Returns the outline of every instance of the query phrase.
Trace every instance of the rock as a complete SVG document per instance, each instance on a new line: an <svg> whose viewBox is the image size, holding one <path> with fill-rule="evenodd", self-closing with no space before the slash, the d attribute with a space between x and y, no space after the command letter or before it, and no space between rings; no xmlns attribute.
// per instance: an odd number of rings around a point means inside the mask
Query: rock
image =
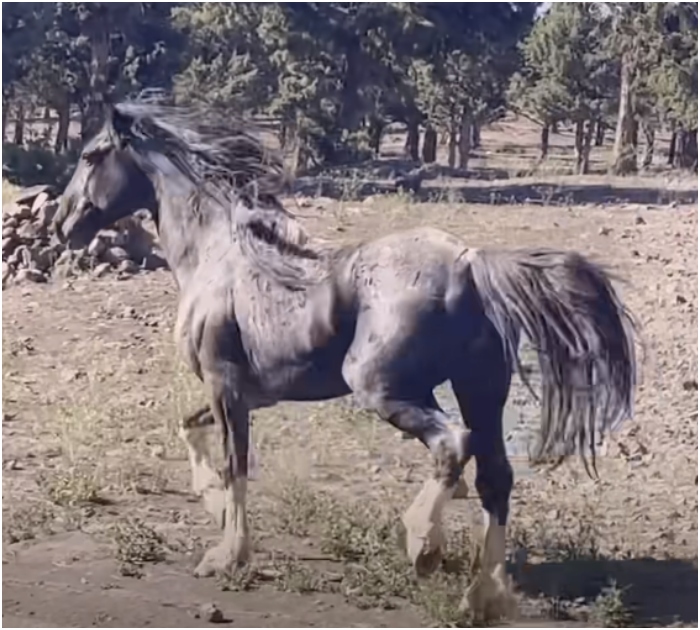
<svg viewBox="0 0 700 630"><path fill-rule="evenodd" d="M51 185L43 184L26 188L22 190L16 195L15 194L14 202L19 205L25 205L30 206L39 195L46 192L48 200L49 194L53 193L54 189Z"/></svg>
<svg viewBox="0 0 700 630"><path fill-rule="evenodd" d="M20 222L31 218L31 209L26 206L19 205L15 203L10 206L4 210L5 216L13 218Z"/></svg>
<svg viewBox="0 0 700 630"><path fill-rule="evenodd" d="M56 267L63 266L68 266L72 263L73 259L73 253L70 249L66 249L59 255L55 263L54 263Z"/></svg>
<svg viewBox="0 0 700 630"><path fill-rule="evenodd" d="M127 259L120 262L117 267L117 271L122 274L133 274L139 272L139 266L130 259Z"/></svg>
<svg viewBox="0 0 700 630"><path fill-rule="evenodd" d="M8 239L15 238L16 236L16 228L12 227L3 227L2 234L2 238L4 239Z"/></svg>
<svg viewBox="0 0 700 630"><path fill-rule="evenodd" d="M50 270L56 258L52 250L38 243L29 248L31 259L35 267L45 272Z"/></svg>
<svg viewBox="0 0 700 630"><path fill-rule="evenodd" d="M95 258L99 258L106 252L107 246L104 241L102 236L99 233L90 243L88 247L87 251L89 255Z"/></svg>
<svg viewBox="0 0 700 630"><path fill-rule="evenodd" d="M31 206L31 212L32 216L36 216L41 208L50 200L49 194L45 190L36 196Z"/></svg>
<svg viewBox="0 0 700 630"><path fill-rule="evenodd" d="M44 203L35 214L35 219L38 224L45 228L49 228L51 226L59 207L59 202L55 200Z"/></svg>
<svg viewBox="0 0 700 630"><path fill-rule="evenodd" d="M11 275L12 271L11 267L5 262L3 262L2 265L2 286L4 287L7 281Z"/></svg>
<svg viewBox="0 0 700 630"><path fill-rule="evenodd" d="M637 216L635 219L635 224L638 225L642 225L646 224L646 220L641 216Z"/></svg>
<svg viewBox="0 0 700 630"><path fill-rule="evenodd" d="M20 283L28 282L37 283L44 283L48 281L44 273L39 270L35 268L25 268L18 271L15 276L15 282Z"/></svg>
<svg viewBox="0 0 700 630"><path fill-rule="evenodd" d="M18 227L19 223L19 221L14 217L9 217L4 220L3 221L3 230L7 228L14 228Z"/></svg>
<svg viewBox="0 0 700 630"><path fill-rule="evenodd" d="M223 623L225 620L224 614L215 603L207 603L200 606L198 612L198 616L205 621L211 623Z"/></svg>
<svg viewBox="0 0 700 630"><path fill-rule="evenodd" d="M16 233L18 237L26 241L33 241L40 237L40 232L37 226L29 222L25 222L18 228Z"/></svg>
<svg viewBox="0 0 700 630"><path fill-rule="evenodd" d="M94 277L100 278L110 273L112 268L110 262L104 262L97 265L92 272Z"/></svg>
<svg viewBox="0 0 700 630"><path fill-rule="evenodd" d="M11 266L16 267L29 267L31 264L31 253L26 245L19 245L14 251L8 258L7 261Z"/></svg>
<svg viewBox="0 0 700 630"><path fill-rule="evenodd" d="M2 252L3 258L7 258L13 251L16 244L16 240L11 237L3 238L2 243Z"/></svg>
<svg viewBox="0 0 700 630"><path fill-rule="evenodd" d="M163 269L168 267L167 261L163 257L156 253L151 253L144 258L141 265L143 269L149 271L153 271L159 269Z"/></svg>
<svg viewBox="0 0 700 630"><path fill-rule="evenodd" d="M127 251L121 247L115 246L107 249L104 253L104 260L110 263L115 266L118 266L125 261L129 259L129 255Z"/></svg>
<svg viewBox="0 0 700 630"><path fill-rule="evenodd" d="M610 234L612 231L612 229L604 226L599 229L598 234L602 236L606 236Z"/></svg>

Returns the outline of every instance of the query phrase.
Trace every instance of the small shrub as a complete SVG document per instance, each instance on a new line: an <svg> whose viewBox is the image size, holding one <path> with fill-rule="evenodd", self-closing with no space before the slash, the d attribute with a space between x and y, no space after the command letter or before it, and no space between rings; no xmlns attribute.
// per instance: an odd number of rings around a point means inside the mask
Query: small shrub
<svg viewBox="0 0 700 630"><path fill-rule="evenodd" d="M48 149L37 146L22 147L12 144L3 144L3 178L16 185L24 187L39 184L51 184L62 190L69 181L76 163L77 155L73 153L59 155Z"/></svg>
<svg viewBox="0 0 700 630"><path fill-rule="evenodd" d="M72 466L66 469L57 471L50 476L43 476L39 482L45 489L50 500L57 505L71 507L81 505L106 503L100 492L101 488L96 471Z"/></svg>
<svg viewBox="0 0 700 630"><path fill-rule="evenodd" d="M168 546L163 536L139 519L134 518L122 521L115 524L112 531L113 540L116 547L116 557L120 566L120 571L122 575L133 577L141 577L143 566L147 563L156 563L164 560Z"/></svg>
<svg viewBox="0 0 700 630"><path fill-rule="evenodd" d="M630 627L633 622L633 615L624 602L624 589L620 589L614 580L604 588L599 596L595 599L593 610L592 617L601 627L610 628Z"/></svg>

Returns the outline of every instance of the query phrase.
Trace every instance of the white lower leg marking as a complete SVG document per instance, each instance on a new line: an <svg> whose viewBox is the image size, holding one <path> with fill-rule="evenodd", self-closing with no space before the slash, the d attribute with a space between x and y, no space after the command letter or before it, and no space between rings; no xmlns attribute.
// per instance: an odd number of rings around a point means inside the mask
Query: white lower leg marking
<svg viewBox="0 0 700 630"><path fill-rule="evenodd" d="M246 563L250 557L250 544L246 508L247 478L236 478L230 486L224 490L225 502L224 535L222 541L206 552L204 557L195 570L195 575L201 577L232 570L238 565Z"/></svg>
<svg viewBox="0 0 700 630"><path fill-rule="evenodd" d="M496 516L484 510L484 522L485 528L483 545L481 551L479 573L468 589L462 602L462 608L471 610L475 617L481 619L499 615L509 616L513 614L515 603L510 591L510 581L506 572L506 526L499 524Z"/></svg>
<svg viewBox="0 0 700 630"><path fill-rule="evenodd" d="M450 500L455 488L447 488L444 483L436 479L428 479L403 518L403 523L406 529L406 550L410 560L419 574L428 573L436 569L440 559L440 553L445 541L442 529L442 514L445 504Z"/></svg>

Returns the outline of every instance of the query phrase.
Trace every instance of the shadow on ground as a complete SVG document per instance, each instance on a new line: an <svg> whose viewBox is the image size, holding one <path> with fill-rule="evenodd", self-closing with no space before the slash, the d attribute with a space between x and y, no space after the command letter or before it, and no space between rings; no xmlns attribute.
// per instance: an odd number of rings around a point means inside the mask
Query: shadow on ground
<svg viewBox="0 0 700 630"><path fill-rule="evenodd" d="M665 625L679 622L697 624L698 616L698 574L697 563L679 559L659 560L645 558L623 560L571 560L530 565L517 580L519 589L531 597L546 597L567 600L581 599L592 603L608 585L614 582L623 593L623 602L632 613L636 625Z"/></svg>
<svg viewBox="0 0 700 630"><path fill-rule="evenodd" d="M413 199L422 202L433 202L448 201L452 203L479 204L538 204L548 205L615 204L627 203L645 205L694 204L698 201L698 189L669 189L657 186L637 187L620 187L603 184L554 184L545 181L541 182L483 185L468 185L446 186L431 178L423 181L418 192L413 192ZM321 176L310 178L302 177L295 182L294 191L307 196L322 196L334 199L355 200L360 201L370 196L397 193L397 186L395 180L371 181L364 179L335 178ZM474 176L471 172L467 175L461 174L459 179L484 180L492 176Z"/></svg>
<svg viewBox="0 0 700 630"><path fill-rule="evenodd" d="M457 202L477 204L502 204L507 203L518 204L541 203L545 205L612 204L626 203L648 205L664 205L674 202L680 204L696 204L698 199L698 190L674 190L657 187L634 187L624 188L607 185L562 185L543 182L538 183L486 186L463 186L452 189L450 194ZM422 187L418 195L420 201L430 201L445 195L445 188L427 185Z"/></svg>

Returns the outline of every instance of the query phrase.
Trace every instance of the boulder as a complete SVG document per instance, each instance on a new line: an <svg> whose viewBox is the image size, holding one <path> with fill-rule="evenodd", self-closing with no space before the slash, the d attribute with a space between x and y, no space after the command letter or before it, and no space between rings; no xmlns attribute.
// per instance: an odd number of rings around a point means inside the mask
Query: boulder
<svg viewBox="0 0 700 630"><path fill-rule="evenodd" d="M41 184L22 189L19 193L14 196L14 203L18 205L24 205L31 206L38 196L45 192L48 200L49 195L53 194L54 189L51 185Z"/></svg>

